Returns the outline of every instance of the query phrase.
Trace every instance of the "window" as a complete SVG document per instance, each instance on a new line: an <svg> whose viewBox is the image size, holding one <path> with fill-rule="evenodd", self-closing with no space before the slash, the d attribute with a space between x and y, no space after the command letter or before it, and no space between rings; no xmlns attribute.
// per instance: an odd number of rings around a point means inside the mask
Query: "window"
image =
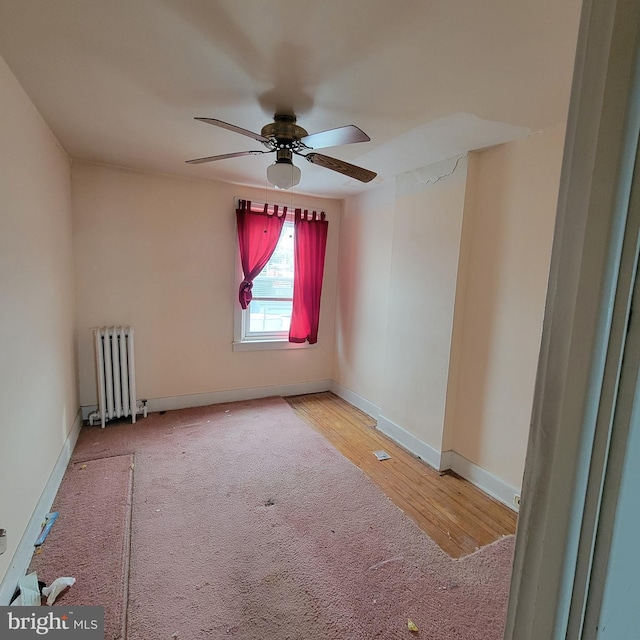
<svg viewBox="0 0 640 640"><path fill-rule="evenodd" d="M254 279L252 291L252 301L244 311L237 302L234 303L235 325L233 351L275 349L308 348L315 345L290 343L288 337L291 320L293 297L294 269L294 220L289 214L283 226L278 244L271 258L261 273Z"/></svg>
<svg viewBox="0 0 640 640"><path fill-rule="evenodd" d="M286 207L278 213L279 205L256 205L246 200L238 200L236 210L238 238L238 303L235 307L233 350L309 348L317 345L324 261L328 223L323 212L310 211L297 208L288 214Z"/></svg>
<svg viewBox="0 0 640 640"><path fill-rule="evenodd" d="M261 273L254 279L252 292L253 298L247 309L242 311L243 315L243 329L242 340L246 341L255 340L287 340L291 320L294 276L294 224L292 220L287 220L284 224L278 244L271 258Z"/></svg>

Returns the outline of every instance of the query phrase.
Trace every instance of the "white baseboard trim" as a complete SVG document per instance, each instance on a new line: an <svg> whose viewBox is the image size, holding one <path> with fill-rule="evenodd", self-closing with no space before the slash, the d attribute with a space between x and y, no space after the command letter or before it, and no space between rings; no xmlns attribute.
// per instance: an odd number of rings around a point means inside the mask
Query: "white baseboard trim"
<svg viewBox="0 0 640 640"><path fill-rule="evenodd" d="M378 421L377 428L402 447L418 457L438 471L451 470L476 486L485 493L496 499L514 511L518 511L518 507L514 503L514 494L520 494L521 490L509 484L455 452L451 450L441 452L427 444L380 413L380 408L371 402L335 381L331 381L330 390L337 395L374 418Z"/></svg>
<svg viewBox="0 0 640 640"><path fill-rule="evenodd" d="M276 396L290 396L328 391L330 387L330 381L326 379L317 381L260 387L238 389L186 395L147 399L147 408L149 412L165 411L247 400ZM90 413L97 409L96 405L82 406L83 419L87 419Z"/></svg>
<svg viewBox="0 0 640 640"><path fill-rule="evenodd" d="M239 389L187 395L147 399L147 407L149 412L172 410L275 396L287 396L321 392L329 390L377 420L377 428L398 444L438 471L444 471L450 469L516 512L517 508L513 503L513 496L521 491L453 451L440 452L380 413L379 406L331 379L310 382ZM96 406L82 406L82 418L86 419Z"/></svg>
<svg viewBox="0 0 640 640"><path fill-rule="evenodd" d="M378 420L380 412L380 407L369 401L365 398L336 382L331 379L329 390L333 393L351 404L373 418Z"/></svg>
<svg viewBox="0 0 640 640"><path fill-rule="evenodd" d="M401 446L437 470L441 470L441 453L437 450L381 414L379 414L377 428Z"/></svg>
<svg viewBox="0 0 640 640"><path fill-rule="evenodd" d="M510 485L496 476L460 455L454 451L447 451L443 455L448 457L450 469L476 486L484 492L501 502L514 511L518 511L518 507L514 503L514 494L521 494L521 490Z"/></svg>
<svg viewBox="0 0 640 640"><path fill-rule="evenodd" d="M336 382L331 380L330 390L337 395L357 408L376 419L378 429L398 444L439 471L440 459L440 453L435 449L381 414L379 407L365 398Z"/></svg>
<svg viewBox="0 0 640 640"><path fill-rule="evenodd" d="M50 512L51 506L58 490L82 427L82 413L78 411L69 434L63 445L56 462L43 491L36 505L26 529L17 547L8 569L0 586L0 606L8 605L16 590L18 581L26 574L34 552L34 543L40 533L46 515Z"/></svg>

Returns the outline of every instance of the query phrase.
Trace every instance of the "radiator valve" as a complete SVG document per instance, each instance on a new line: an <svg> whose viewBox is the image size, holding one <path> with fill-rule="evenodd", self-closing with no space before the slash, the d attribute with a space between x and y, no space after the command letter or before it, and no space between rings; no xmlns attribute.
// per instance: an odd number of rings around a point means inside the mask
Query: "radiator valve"
<svg viewBox="0 0 640 640"><path fill-rule="evenodd" d="M141 399L143 400L138 401L137 412L138 414L142 414L144 418L146 418L148 414L147 401L146 399Z"/></svg>

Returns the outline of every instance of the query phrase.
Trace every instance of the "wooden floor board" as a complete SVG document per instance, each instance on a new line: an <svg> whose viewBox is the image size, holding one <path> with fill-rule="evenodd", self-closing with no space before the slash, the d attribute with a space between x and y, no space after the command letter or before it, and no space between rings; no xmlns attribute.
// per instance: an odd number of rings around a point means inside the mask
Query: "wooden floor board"
<svg viewBox="0 0 640 640"><path fill-rule="evenodd" d="M440 474L378 431L374 419L330 392L314 394L285 398L300 417L317 430L343 454L360 468L451 557L457 558L468 554L502 536L515 533L516 513L487 495L467 481L453 473ZM391 455L391 460L378 461L373 452L382 449Z"/></svg>

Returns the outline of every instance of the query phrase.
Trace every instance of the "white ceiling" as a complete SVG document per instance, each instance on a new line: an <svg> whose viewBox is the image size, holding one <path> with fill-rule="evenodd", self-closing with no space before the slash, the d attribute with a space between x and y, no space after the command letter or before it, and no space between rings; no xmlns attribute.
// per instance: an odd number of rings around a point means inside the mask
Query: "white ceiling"
<svg viewBox="0 0 640 640"><path fill-rule="evenodd" d="M71 157L143 170L265 186L265 167L274 160L272 155L243 157L200 165L185 165L186 159L263 147L249 138L193 120L197 116L217 118L257 132L279 111L297 113L298 123L310 133L354 123L370 135L371 142L331 148L321 152L379 172L379 178L369 186L300 160L302 179L297 191L331 197L345 197L408 171L470 149L481 148L556 125L566 118L580 6L577 0L0 0L0 53Z"/></svg>

